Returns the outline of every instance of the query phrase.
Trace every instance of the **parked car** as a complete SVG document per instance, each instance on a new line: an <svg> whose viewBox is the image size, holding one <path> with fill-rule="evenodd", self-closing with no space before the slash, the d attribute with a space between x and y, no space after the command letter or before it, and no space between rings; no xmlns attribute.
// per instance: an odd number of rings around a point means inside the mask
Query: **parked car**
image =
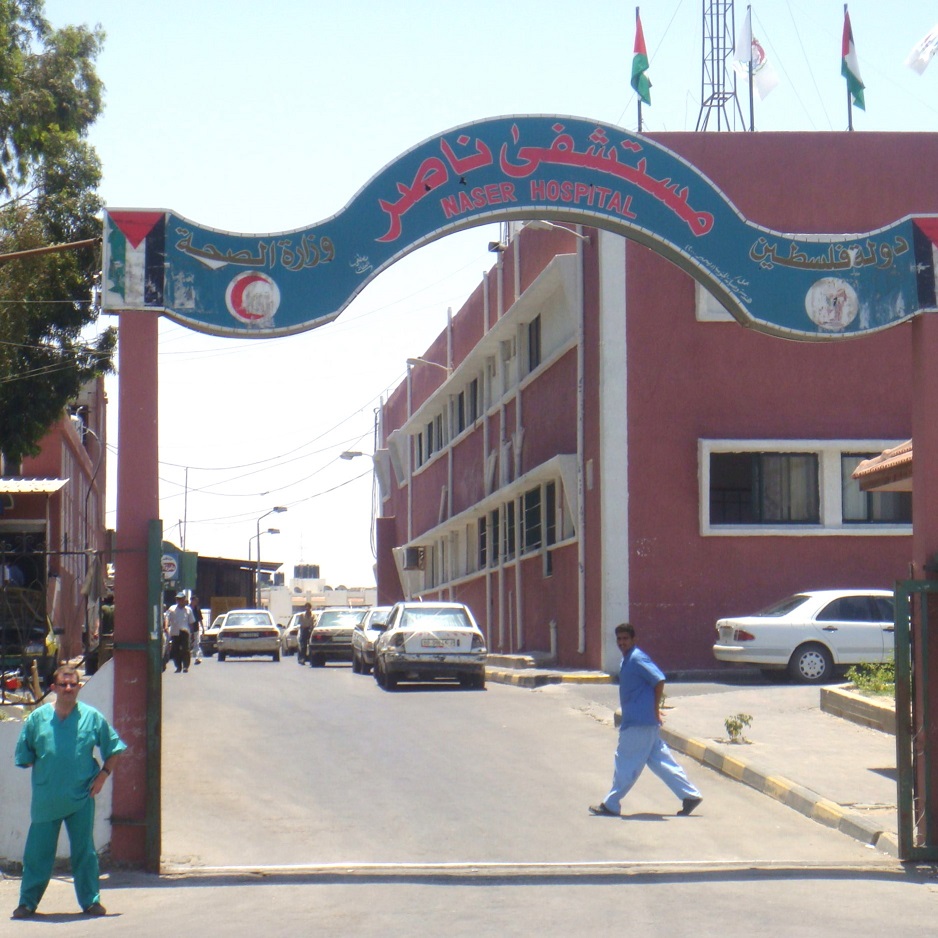
<svg viewBox="0 0 938 938"><path fill-rule="evenodd" d="M327 660L337 660L352 661L352 635L354 627L363 617L366 610L347 607L326 607L320 611L309 638L305 655L312 667L323 667Z"/></svg>
<svg viewBox="0 0 938 938"><path fill-rule="evenodd" d="M374 663L374 648L376 640L384 630L392 607L388 606L376 606L368 609L361 621L355 625L352 635L352 672L363 674L370 674Z"/></svg>
<svg viewBox="0 0 938 938"><path fill-rule="evenodd" d="M295 613L291 617L286 629L282 632L280 645L282 654L288 656L297 654L298 649L300 620L303 613Z"/></svg>
<svg viewBox="0 0 938 938"><path fill-rule="evenodd" d="M826 590L805 592L793 595L754 615L744 617L720 619L716 624L717 641L712 650L717 660L755 665L767 671L786 669L793 679L801 683L820 683L833 679L835 668L863 662L881 662L894 654L894 596L891 590L864 590Z"/></svg>
<svg viewBox="0 0 938 938"><path fill-rule="evenodd" d="M457 679L463 687L484 688L486 652L485 640L468 607L460 603L438 602L399 602L389 612L387 626L375 644L374 676L377 682L387 690L395 689L399 681L433 681L439 679Z"/></svg>
<svg viewBox="0 0 938 938"><path fill-rule="evenodd" d="M216 644L218 661L223 662L228 657L237 657L270 655L275 662L280 661L280 632L273 617L269 611L260 609L229 610L218 634Z"/></svg>
<svg viewBox="0 0 938 938"><path fill-rule="evenodd" d="M218 634L225 620L227 613L218 615L211 624L211 625L204 629L201 636L200 644L204 656L210 656L215 654Z"/></svg>

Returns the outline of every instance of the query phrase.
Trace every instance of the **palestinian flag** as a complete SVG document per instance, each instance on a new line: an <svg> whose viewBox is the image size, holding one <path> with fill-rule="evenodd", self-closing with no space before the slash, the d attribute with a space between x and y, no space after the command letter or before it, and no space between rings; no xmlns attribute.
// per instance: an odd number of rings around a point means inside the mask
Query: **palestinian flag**
<svg viewBox="0 0 938 938"><path fill-rule="evenodd" d="M848 92L852 98L853 103L856 107L865 110L864 93L865 86L861 78L856 53L849 14L845 5L844 16L844 23L842 43L842 60L841 73L847 82Z"/></svg>
<svg viewBox="0 0 938 938"><path fill-rule="evenodd" d="M105 218L106 254L105 271L104 308L113 310L162 307L164 302L165 262L165 238L166 218L164 212L144 211L106 211Z"/></svg>
<svg viewBox="0 0 938 938"><path fill-rule="evenodd" d="M651 83L646 74L649 67L649 62L638 8L636 8L636 29L631 76L631 85L645 105L650 105L650 91Z"/></svg>

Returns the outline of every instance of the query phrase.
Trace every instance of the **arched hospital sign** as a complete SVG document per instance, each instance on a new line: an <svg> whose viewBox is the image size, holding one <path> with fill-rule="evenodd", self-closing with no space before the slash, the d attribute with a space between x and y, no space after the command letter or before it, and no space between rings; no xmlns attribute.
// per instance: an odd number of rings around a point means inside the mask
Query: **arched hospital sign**
<svg viewBox="0 0 938 938"><path fill-rule="evenodd" d="M676 154L646 138L609 125L568 117L525 116L490 119L461 126L424 141L375 175L338 214L303 230L249 235L207 229L167 210L107 210L105 217L105 310L152 309L196 330L217 335L271 337L303 331L332 321L381 270L411 251L450 232L497 220L542 218L593 225L618 232L663 254L705 285L743 324L770 334L802 339L829 339L879 330L936 307L935 268L938 216L908 217L877 231L848 234L784 234L748 222L712 182Z"/></svg>

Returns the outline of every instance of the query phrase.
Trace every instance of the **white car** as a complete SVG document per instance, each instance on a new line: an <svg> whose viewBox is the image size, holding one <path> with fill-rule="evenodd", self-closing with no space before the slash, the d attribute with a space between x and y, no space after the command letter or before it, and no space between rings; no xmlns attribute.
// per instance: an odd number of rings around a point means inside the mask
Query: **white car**
<svg viewBox="0 0 938 938"><path fill-rule="evenodd" d="M218 634L216 644L218 661L223 662L229 657L238 657L270 655L275 662L280 661L280 632L270 612L262 609L245 609L228 611Z"/></svg>
<svg viewBox="0 0 938 938"><path fill-rule="evenodd" d="M216 650L217 636L226 618L226 614L220 614L212 621L211 625L204 629L200 638L200 645L204 656L210 656L214 654Z"/></svg>
<svg viewBox="0 0 938 938"><path fill-rule="evenodd" d="M385 629L392 606L376 606L370 608L360 622L356 624L352 634L352 669L354 673L370 674L374 664L374 654L375 644L379 636Z"/></svg>
<svg viewBox="0 0 938 938"><path fill-rule="evenodd" d="M378 684L388 690L394 689L400 681L434 681L440 678L457 679L462 687L485 689L486 642L468 607L460 603L442 602L400 602L393 607L388 617L387 625L375 644L374 676Z"/></svg>
<svg viewBox="0 0 938 938"><path fill-rule="evenodd" d="M745 617L720 619L716 624L717 641L712 650L717 660L758 666L766 671L786 669L793 679L801 683L818 683L831 680L836 667L868 662L879 662L889 659L894 654L894 594L890 590L869 589L865 590L825 590L800 593L787 598L756 614Z"/></svg>

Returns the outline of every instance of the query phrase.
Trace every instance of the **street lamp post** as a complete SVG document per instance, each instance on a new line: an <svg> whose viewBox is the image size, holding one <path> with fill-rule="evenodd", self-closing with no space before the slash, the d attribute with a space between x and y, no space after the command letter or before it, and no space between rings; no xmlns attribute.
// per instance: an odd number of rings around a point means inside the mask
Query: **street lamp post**
<svg viewBox="0 0 938 938"><path fill-rule="evenodd" d="M260 538L261 534L260 527L260 521L272 514L286 512L287 508L283 506L277 506L260 516L257 520L257 531L256 536L257 544L255 572L255 607L260 609Z"/></svg>

